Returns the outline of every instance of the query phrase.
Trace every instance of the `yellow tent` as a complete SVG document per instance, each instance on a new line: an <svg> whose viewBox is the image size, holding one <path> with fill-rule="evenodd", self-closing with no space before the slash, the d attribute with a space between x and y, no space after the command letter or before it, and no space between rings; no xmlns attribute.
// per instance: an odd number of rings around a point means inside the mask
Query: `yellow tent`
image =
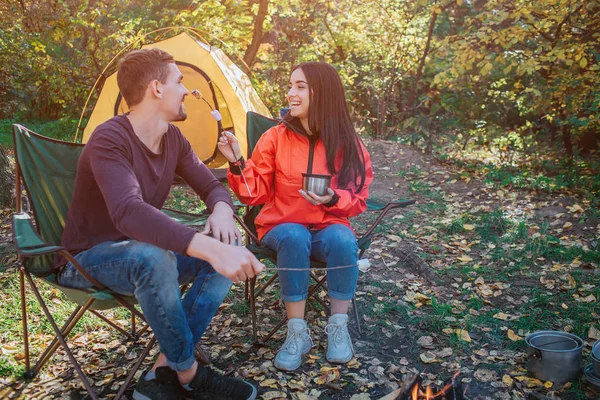
<svg viewBox="0 0 600 400"><path fill-rule="evenodd" d="M210 115L211 108L218 110L222 117L222 128L234 132L240 142L243 155L247 156L246 129L246 113L250 111L269 116L271 115L253 87L248 77L221 50L191 36L196 36L192 30L186 30L178 35L155 43L143 45L142 48L159 48L171 54L184 76L183 82L189 90L198 89L210 106L203 101L192 96L187 96L185 103L188 117L185 121L175 123L190 142L193 149L200 159L211 168L223 168L227 166L226 160L216 148L220 130L219 123ZM105 81L83 134L82 142L86 143L96 127L113 116L127 112L128 108L117 87L116 73L112 73Z"/></svg>

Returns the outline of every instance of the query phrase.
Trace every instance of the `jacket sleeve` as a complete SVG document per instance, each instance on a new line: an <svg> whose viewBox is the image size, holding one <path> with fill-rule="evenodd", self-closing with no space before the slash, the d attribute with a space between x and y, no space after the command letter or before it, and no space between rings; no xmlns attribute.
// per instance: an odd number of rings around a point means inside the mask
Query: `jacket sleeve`
<svg viewBox="0 0 600 400"><path fill-rule="evenodd" d="M275 158L278 141L278 133L275 126L263 134L259 140L250 159L246 161L241 174L233 174L230 167L228 171L228 181L231 188L241 202L247 205L258 205L266 203L273 196L273 183L275 176L276 162Z"/></svg>
<svg viewBox="0 0 600 400"><path fill-rule="evenodd" d="M370 156L362 143L360 144L364 155L365 169L365 179L364 184L360 192L356 192L359 186L354 183L350 183L348 188L343 189L339 188L334 189L335 193L340 197L337 203L330 207L323 205L320 206L324 211L332 214L338 217L349 218L360 214L366 210L367 206L366 202L369 194L368 188L373 179L373 174ZM332 181L332 187L337 187L339 176L335 175Z"/></svg>

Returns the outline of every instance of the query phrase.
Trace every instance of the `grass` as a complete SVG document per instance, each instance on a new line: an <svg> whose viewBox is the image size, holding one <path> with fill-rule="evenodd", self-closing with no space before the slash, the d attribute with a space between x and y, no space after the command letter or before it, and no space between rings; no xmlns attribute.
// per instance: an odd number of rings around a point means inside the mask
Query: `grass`
<svg viewBox="0 0 600 400"><path fill-rule="evenodd" d="M598 173L600 169L600 163L596 160L577 159L571 165L565 162L535 162L529 165L512 166L489 164L479 165L473 168L484 174L484 182L492 185L497 188L508 188L522 190L529 190L550 193L559 193L571 188L585 193L596 194L600 193L600 177Z"/></svg>
<svg viewBox="0 0 600 400"><path fill-rule="evenodd" d="M165 208L169 208L188 213L197 214L206 209L206 205L201 200L198 196L185 186L176 185L172 187L168 198L164 206Z"/></svg>

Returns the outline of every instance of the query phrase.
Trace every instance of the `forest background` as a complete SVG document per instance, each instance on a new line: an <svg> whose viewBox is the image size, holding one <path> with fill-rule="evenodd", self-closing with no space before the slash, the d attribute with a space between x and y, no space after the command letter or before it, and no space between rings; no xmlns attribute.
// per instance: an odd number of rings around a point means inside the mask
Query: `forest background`
<svg viewBox="0 0 600 400"><path fill-rule="evenodd" d="M448 156L453 148L468 152L491 151L506 165L526 159L541 165L562 160L572 165L573 156L588 155L599 146L600 106L600 3L596 1L552 0L526 1L502 0L420 0L412 1L390 0L223 0L137 0L125 2L87 0L1 0L0 5L0 112L1 144L8 145L10 126L14 121L45 124L45 134L71 139L90 88L117 51L155 29L170 26L189 26L206 32L207 41L222 48L235 60L243 59L260 94L273 112L284 106L290 68L301 61L318 60L333 63L343 77L353 117L360 132L383 139L401 137L426 150Z"/></svg>

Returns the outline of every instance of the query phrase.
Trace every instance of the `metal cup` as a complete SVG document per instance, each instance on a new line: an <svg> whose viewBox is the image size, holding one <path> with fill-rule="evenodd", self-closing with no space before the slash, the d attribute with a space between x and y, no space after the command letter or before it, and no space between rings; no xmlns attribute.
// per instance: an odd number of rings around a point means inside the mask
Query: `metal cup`
<svg viewBox="0 0 600 400"><path fill-rule="evenodd" d="M329 175L305 174L302 174L303 178L302 187L305 192L312 192L319 196L323 196L327 194L327 190L330 186L331 178L333 178Z"/></svg>

